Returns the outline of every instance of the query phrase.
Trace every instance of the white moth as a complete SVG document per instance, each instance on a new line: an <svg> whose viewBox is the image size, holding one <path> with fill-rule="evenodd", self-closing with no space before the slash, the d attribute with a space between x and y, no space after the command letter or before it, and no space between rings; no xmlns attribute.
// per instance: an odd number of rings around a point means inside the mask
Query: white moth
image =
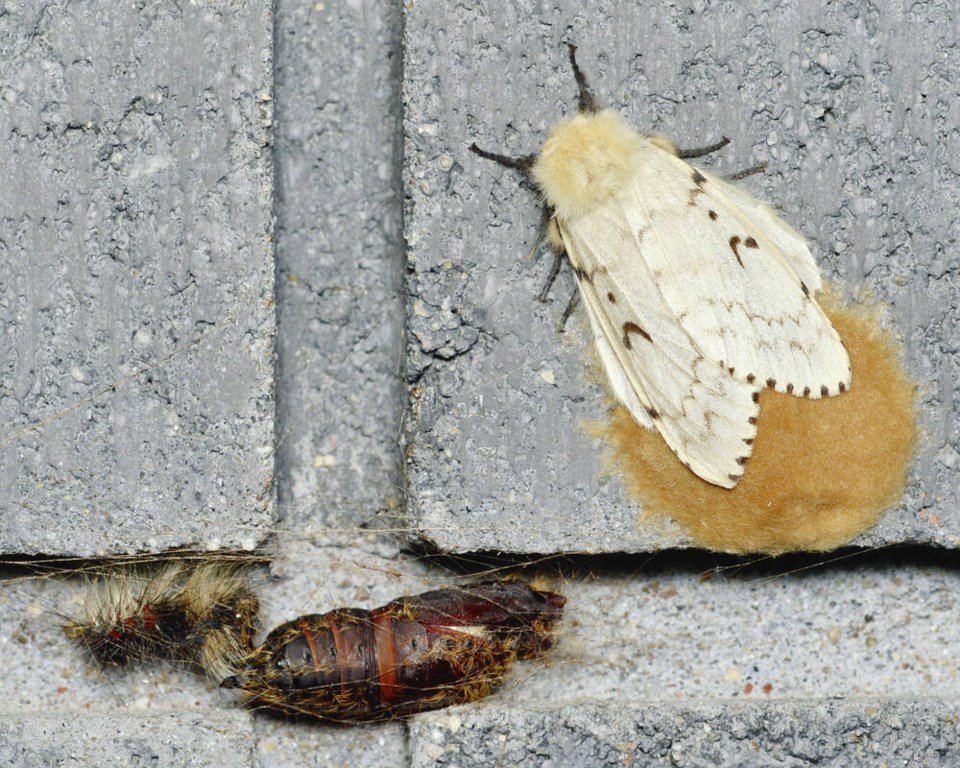
<svg viewBox="0 0 960 768"><path fill-rule="evenodd" d="M849 358L840 337L813 297L822 285L819 270L803 238L768 207L727 182L690 166L668 139L639 134L612 110L599 110L575 61L575 47L570 45L570 58L580 90L579 113L555 125L539 155L514 159L472 148L478 154L524 171L539 187L551 213L547 238L558 254L566 254L576 275L601 359L614 393L642 426L657 430L681 461L704 481L726 488L735 487L752 452L762 387L814 399L843 393L852 384Z"/></svg>

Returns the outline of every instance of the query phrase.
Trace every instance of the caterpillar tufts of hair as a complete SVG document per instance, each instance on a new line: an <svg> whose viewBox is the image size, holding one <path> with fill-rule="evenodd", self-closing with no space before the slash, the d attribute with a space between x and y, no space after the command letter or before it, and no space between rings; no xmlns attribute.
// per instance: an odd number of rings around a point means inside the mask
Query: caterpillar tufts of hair
<svg viewBox="0 0 960 768"><path fill-rule="evenodd" d="M101 666L122 665L139 661L167 660L183 663L217 681L235 673L254 646L253 638L258 628L259 601L252 591L242 564L228 561L205 562L173 561L153 571L140 567L122 567L93 582L87 593L84 617L72 620L64 625L66 635L87 651L92 660Z"/></svg>

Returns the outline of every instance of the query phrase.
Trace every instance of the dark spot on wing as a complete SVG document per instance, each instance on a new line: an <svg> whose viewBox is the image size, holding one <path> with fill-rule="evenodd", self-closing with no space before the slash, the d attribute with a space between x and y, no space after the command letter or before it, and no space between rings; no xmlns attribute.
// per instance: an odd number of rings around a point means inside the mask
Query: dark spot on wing
<svg viewBox="0 0 960 768"><path fill-rule="evenodd" d="M696 195L704 194L704 190L700 187L694 187L689 190L688 206L696 206Z"/></svg>
<svg viewBox="0 0 960 768"><path fill-rule="evenodd" d="M728 477L731 481L732 482L737 483L742 477L742 475L729 474Z"/></svg>
<svg viewBox="0 0 960 768"><path fill-rule="evenodd" d="M757 417L753 416L749 416L747 420L749 424L754 425L757 423Z"/></svg>
<svg viewBox="0 0 960 768"><path fill-rule="evenodd" d="M744 241L744 245L749 248L755 249L759 247L757 241L753 237L749 237Z"/></svg>
<svg viewBox="0 0 960 768"><path fill-rule="evenodd" d="M655 420L660 418L659 412L655 408L651 407L647 409L648 414L651 418Z"/></svg>
<svg viewBox="0 0 960 768"><path fill-rule="evenodd" d="M708 215L711 220L716 221L718 217L718 214L712 209L708 211Z"/></svg>
<svg viewBox="0 0 960 768"><path fill-rule="evenodd" d="M776 379L772 378L768 378L766 381L766 385L768 388L775 389L776 387Z"/></svg>
<svg viewBox="0 0 960 768"><path fill-rule="evenodd" d="M754 403L758 403L759 401L759 392L755 391L754 391L751 396Z"/></svg>
<svg viewBox="0 0 960 768"><path fill-rule="evenodd" d="M733 376L735 373L735 368L733 367L729 367L728 370L729 375Z"/></svg>
<svg viewBox="0 0 960 768"><path fill-rule="evenodd" d="M749 373L746 378L746 382L749 384L753 384L755 381L756 377L753 373Z"/></svg>
<svg viewBox="0 0 960 768"><path fill-rule="evenodd" d="M592 284L593 280L593 275L589 272L580 267L575 267L574 272L578 280L588 283Z"/></svg>
<svg viewBox="0 0 960 768"><path fill-rule="evenodd" d="M607 294L607 298L610 303L616 303L616 298L614 294L612 292L608 292Z"/></svg>
<svg viewBox="0 0 960 768"><path fill-rule="evenodd" d="M806 297L809 297L810 293L809 289L803 281L802 280L800 284L803 292Z"/></svg>
<svg viewBox="0 0 960 768"><path fill-rule="evenodd" d="M838 388L840 393L842 393L846 391L846 387L845 383L841 381L841 382L838 383Z"/></svg>
<svg viewBox="0 0 960 768"><path fill-rule="evenodd" d="M707 180L705 176L694 168L691 178L695 186L689 192L688 206L694 206L696 195L704 193L703 185Z"/></svg>
<svg viewBox="0 0 960 768"><path fill-rule="evenodd" d="M736 459L736 463L741 466L745 465L749 459L749 457L747 456L741 456Z"/></svg>
<svg viewBox="0 0 960 768"><path fill-rule="evenodd" d="M821 392L821 397L827 397L829 394L829 390L827 386L823 385L821 387L820 394Z"/></svg>
<svg viewBox="0 0 960 768"><path fill-rule="evenodd" d="M754 441L754 438L745 438L744 437L743 442L748 445L752 445Z"/></svg>
<svg viewBox="0 0 960 768"><path fill-rule="evenodd" d="M791 394L793 393L794 389L794 384L792 383L788 383L786 387L786 393Z"/></svg>
<svg viewBox="0 0 960 768"><path fill-rule="evenodd" d="M632 349L632 343L630 339L630 334L637 334L641 336L648 342L652 342L652 338L642 327L635 323L629 321L623 324L623 344L628 349Z"/></svg>
<svg viewBox="0 0 960 768"><path fill-rule="evenodd" d="M738 250L738 246L741 241L740 236L735 235L730 238L729 243L730 247L734 254L737 260L741 267L743 267L743 263Z"/></svg>
<svg viewBox="0 0 960 768"><path fill-rule="evenodd" d="M810 387L805 387L803 391L803 397L809 397L811 393L811 391Z"/></svg>

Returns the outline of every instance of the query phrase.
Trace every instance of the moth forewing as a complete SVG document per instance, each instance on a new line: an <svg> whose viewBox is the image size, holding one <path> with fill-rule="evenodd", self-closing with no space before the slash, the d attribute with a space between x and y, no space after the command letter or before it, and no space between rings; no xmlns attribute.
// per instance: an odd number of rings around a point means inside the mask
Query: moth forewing
<svg viewBox="0 0 960 768"><path fill-rule="evenodd" d="M778 216L770 206L745 192L735 185L701 169L697 169L709 182L712 190L718 190L735 205L739 207L746 217L758 225L760 229L775 245L779 254L811 293L817 293L822 287L822 280L819 268L803 235Z"/></svg>
<svg viewBox="0 0 960 768"><path fill-rule="evenodd" d="M709 482L730 489L740 478L756 431L757 389L726 376L721 368L699 356L693 349L666 340L670 335L677 336L681 328L662 324L648 337L631 330L623 331L624 326L637 325L634 321L617 322L602 306L603 301L594 287L580 282L603 362L614 392L641 425L658 430L683 463ZM658 352L653 333L666 346L673 346L676 355L672 358Z"/></svg>
<svg viewBox="0 0 960 768"><path fill-rule="evenodd" d="M653 148L636 154L634 180L624 192L623 206L629 225L641 226L650 221L658 222L638 249L665 300L703 355L725 366L733 377L788 393L815 398L840 393L850 386L849 360L838 335L811 295L811 290L792 267L791 262L807 273L813 260L805 246L792 239L793 259L786 258L776 242L785 240L789 227L783 223L769 234L765 225L771 215L758 219L725 194L731 185L714 185L712 179L673 156ZM688 178L686 187L664 180ZM753 212L763 209L761 204L754 203Z"/></svg>

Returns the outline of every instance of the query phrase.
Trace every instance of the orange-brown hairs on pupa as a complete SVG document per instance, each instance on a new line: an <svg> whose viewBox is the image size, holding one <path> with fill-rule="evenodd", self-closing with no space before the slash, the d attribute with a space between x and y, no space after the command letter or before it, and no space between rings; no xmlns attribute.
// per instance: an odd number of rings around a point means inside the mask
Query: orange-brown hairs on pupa
<svg viewBox="0 0 960 768"><path fill-rule="evenodd" d="M560 621L565 600L561 595L535 589L521 582L491 581L399 598L375 610L343 608L320 615L301 616L274 629L247 661L242 672L223 681L222 686L245 690L250 705L285 713L348 722L379 720L474 701L487 696L498 686L515 660L538 657L553 645L556 624Z"/></svg>

